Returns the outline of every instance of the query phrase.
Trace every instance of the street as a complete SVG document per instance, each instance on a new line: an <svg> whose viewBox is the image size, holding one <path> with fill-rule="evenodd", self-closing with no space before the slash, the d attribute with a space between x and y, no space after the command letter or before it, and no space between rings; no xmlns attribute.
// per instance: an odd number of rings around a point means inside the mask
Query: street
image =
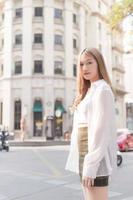
<svg viewBox="0 0 133 200"><path fill-rule="evenodd" d="M52 146L50 147L11 147L9 152L0 152L0 200L83 200L83 196L80 183L79 182L79 177L73 173L64 170L65 165L68 153L69 146ZM118 172L114 182L109 186L109 200L133 200L133 191L132 187L133 183L132 175L133 163L133 152L129 152L127 153L122 153L123 157L123 162L122 166L118 168Z"/></svg>

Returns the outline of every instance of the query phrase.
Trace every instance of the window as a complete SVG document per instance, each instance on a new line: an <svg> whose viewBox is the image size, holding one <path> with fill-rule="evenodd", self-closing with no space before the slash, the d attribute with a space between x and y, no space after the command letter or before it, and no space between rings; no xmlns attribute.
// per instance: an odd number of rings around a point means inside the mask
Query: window
<svg viewBox="0 0 133 200"><path fill-rule="evenodd" d="M102 25L99 21L98 26L99 34L99 38L101 41L102 37Z"/></svg>
<svg viewBox="0 0 133 200"><path fill-rule="evenodd" d="M3 124L3 102L0 102L0 124Z"/></svg>
<svg viewBox="0 0 133 200"><path fill-rule="evenodd" d="M15 11L15 17L18 18L22 18L22 8L17 8Z"/></svg>
<svg viewBox="0 0 133 200"><path fill-rule="evenodd" d="M75 14L73 14L73 23L76 24L77 24L77 15Z"/></svg>
<svg viewBox="0 0 133 200"><path fill-rule="evenodd" d="M21 45L22 43L22 34L19 34L15 36L15 44L17 45Z"/></svg>
<svg viewBox="0 0 133 200"><path fill-rule="evenodd" d="M77 75L77 65L75 64L73 64L73 76L76 77Z"/></svg>
<svg viewBox="0 0 133 200"><path fill-rule="evenodd" d="M0 76L4 75L3 74L3 64L1 64L0 69Z"/></svg>
<svg viewBox="0 0 133 200"><path fill-rule="evenodd" d="M4 40L3 38L1 42L2 44L2 49L4 46Z"/></svg>
<svg viewBox="0 0 133 200"><path fill-rule="evenodd" d="M4 17L5 17L4 13L2 13L2 19L4 22Z"/></svg>
<svg viewBox="0 0 133 200"><path fill-rule="evenodd" d="M63 62L61 61L55 61L54 64L54 73L57 74L63 74Z"/></svg>
<svg viewBox="0 0 133 200"><path fill-rule="evenodd" d="M20 100L16 100L14 104L14 129L16 130L20 130L20 126L21 114L21 101Z"/></svg>
<svg viewBox="0 0 133 200"><path fill-rule="evenodd" d="M34 12L36 13L34 13L36 17L42 17L43 15L43 7L35 7L35 8Z"/></svg>
<svg viewBox="0 0 133 200"><path fill-rule="evenodd" d="M98 46L100 52L102 52L102 46L103 45L99 44L99 48Z"/></svg>
<svg viewBox="0 0 133 200"><path fill-rule="evenodd" d="M115 65L119 64L118 63L118 57L119 56L115 55Z"/></svg>
<svg viewBox="0 0 133 200"><path fill-rule="evenodd" d="M54 13L54 18L58 19L62 19L63 18L62 13L62 9L55 8Z"/></svg>
<svg viewBox="0 0 133 200"><path fill-rule="evenodd" d="M15 74L21 74L22 72L22 61L16 61L15 64Z"/></svg>
<svg viewBox="0 0 133 200"><path fill-rule="evenodd" d="M98 7L100 11L101 9L101 3L102 2L98 1Z"/></svg>
<svg viewBox="0 0 133 200"><path fill-rule="evenodd" d="M34 43L37 44L43 43L43 38L42 40L43 36L42 33L36 33L38 34L34 34Z"/></svg>
<svg viewBox="0 0 133 200"><path fill-rule="evenodd" d="M55 42L54 40L55 45L63 45L63 39L62 35L55 34Z"/></svg>
<svg viewBox="0 0 133 200"><path fill-rule="evenodd" d="M34 63L34 73L42 73L43 71L43 61L41 60L35 60Z"/></svg>
<svg viewBox="0 0 133 200"><path fill-rule="evenodd" d="M77 46L77 40L75 39L73 39L73 48L75 48L76 50Z"/></svg>

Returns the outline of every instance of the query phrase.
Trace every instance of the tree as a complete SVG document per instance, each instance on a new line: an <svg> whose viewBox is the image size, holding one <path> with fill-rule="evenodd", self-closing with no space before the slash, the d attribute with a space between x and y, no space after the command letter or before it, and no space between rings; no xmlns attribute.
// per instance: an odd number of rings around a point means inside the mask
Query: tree
<svg viewBox="0 0 133 200"><path fill-rule="evenodd" d="M125 18L128 16L132 16L133 18L133 0L121 0L113 4L112 9L111 7L111 11L109 15L109 23L112 29L113 29L119 26L124 19Z"/></svg>

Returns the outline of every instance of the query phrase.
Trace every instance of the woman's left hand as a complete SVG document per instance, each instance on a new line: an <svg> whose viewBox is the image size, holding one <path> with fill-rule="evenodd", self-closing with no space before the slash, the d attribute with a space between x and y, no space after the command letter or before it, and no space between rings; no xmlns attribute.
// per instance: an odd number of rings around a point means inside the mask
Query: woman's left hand
<svg viewBox="0 0 133 200"><path fill-rule="evenodd" d="M83 176L82 181L83 186L88 188L94 186L94 179L93 179L89 177L84 177Z"/></svg>

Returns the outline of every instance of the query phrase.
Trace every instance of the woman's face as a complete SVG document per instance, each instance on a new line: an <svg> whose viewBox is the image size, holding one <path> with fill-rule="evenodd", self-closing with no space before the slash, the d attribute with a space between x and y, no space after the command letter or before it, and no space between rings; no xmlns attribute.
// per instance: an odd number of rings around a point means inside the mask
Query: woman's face
<svg viewBox="0 0 133 200"><path fill-rule="evenodd" d="M99 79L98 66L96 61L92 55L88 53L87 56L84 52L81 56L80 61L80 65L81 73L84 79L89 80L91 81L89 82L93 82Z"/></svg>

